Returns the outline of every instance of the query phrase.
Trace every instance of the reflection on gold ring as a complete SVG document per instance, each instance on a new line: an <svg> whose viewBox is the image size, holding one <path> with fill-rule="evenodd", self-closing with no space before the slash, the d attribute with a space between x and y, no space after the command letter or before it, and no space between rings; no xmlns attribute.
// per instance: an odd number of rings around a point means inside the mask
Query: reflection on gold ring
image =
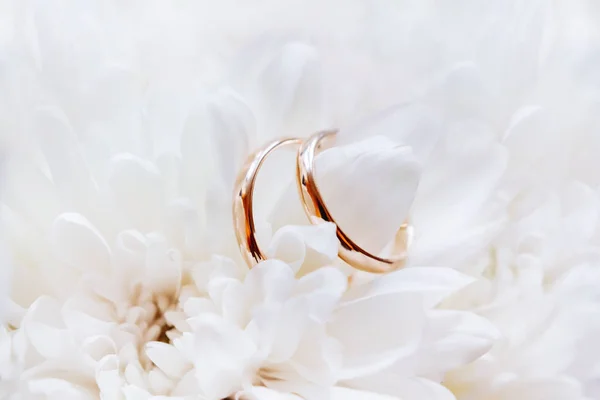
<svg viewBox="0 0 600 400"><path fill-rule="evenodd" d="M303 140L296 138L287 138L273 141L268 144L250 156L242 168L235 183L233 206L233 216L236 235L239 247L243 257L250 268L266 258L264 254L261 250L257 242L253 211L253 206L254 188L258 172L269 154L275 150L281 147L293 145L297 146L301 144Z"/></svg>

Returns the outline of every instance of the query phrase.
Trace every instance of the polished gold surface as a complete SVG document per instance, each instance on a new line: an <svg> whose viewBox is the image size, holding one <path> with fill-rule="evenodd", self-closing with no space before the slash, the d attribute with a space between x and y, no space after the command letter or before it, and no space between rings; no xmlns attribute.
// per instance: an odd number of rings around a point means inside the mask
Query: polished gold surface
<svg viewBox="0 0 600 400"><path fill-rule="evenodd" d="M337 236L340 242L339 257L353 267L365 271L373 273L383 273L395 270L404 266L406 261L408 244L411 238L410 226L405 222L397 231L391 258L384 258L371 254L352 241L335 220L326 205L315 181L315 156L322 150L332 145L335 139L336 131L323 131L315 134L305 141L298 152L297 169L298 187L305 211L311 222L315 225L324 221L335 223L337 230Z"/></svg>
<svg viewBox="0 0 600 400"><path fill-rule="evenodd" d="M253 211L253 206L254 188L258 172L266 159L270 153L279 148L286 146L297 146L302 143L301 139L293 138L286 138L273 141L269 143L261 149L251 155L242 168L235 183L233 206L233 213L234 225L237 239L242 255L250 268L266 258L259 246L257 241L256 234Z"/></svg>

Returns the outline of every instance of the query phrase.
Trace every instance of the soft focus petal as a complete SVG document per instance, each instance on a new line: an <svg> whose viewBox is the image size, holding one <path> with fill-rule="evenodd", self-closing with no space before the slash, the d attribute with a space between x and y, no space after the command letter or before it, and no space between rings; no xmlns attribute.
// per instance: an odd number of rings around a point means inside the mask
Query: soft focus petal
<svg viewBox="0 0 600 400"><path fill-rule="evenodd" d="M368 298L391 294L404 294L407 298L420 299L424 302L423 307L428 308L433 307L451 294L463 288L474 281L471 277L451 269L446 268L424 267L419 268L408 268L400 270L381 276L363 285L354 287L345 294L344 299L351 302L363 298Z"/></svg>
<svg viewBox="0 0 600 400"><path fill-rule="evenodd" d="M286 262L293 268L295 272L299 271L304 264L311 266L312 270L332 262L337 258L339 243L336 236L336 225L328 222L314 226L286 226L278 230L273 236L267 252L270 258L275 258Z"/></svg>
<svg viewBox="0 0 600 400"><path fill-rule="evenodd" d="M193 341L193 353L186 356L192 357L200 389L209 397L220 398L227 396L244 382L245 382L249 373L249 362L256 349L251 340L237 327L216 316L203 316L190 321L195 330L195 336L184 338L188 341Z"/></svg>
<svg viewBox="0 0 600 400"><path fill-rule="evenodd" d="M347 303L336 310L331 321L328 325L328 333L339 340L344 352L343 369L340 376L344 379L350 379L362 375L375 373L390 366L401 357L414 351L421 338L423 328L424 314L420 304L413 298L408 298L402 294L393 293L357 299Z"/></svg>

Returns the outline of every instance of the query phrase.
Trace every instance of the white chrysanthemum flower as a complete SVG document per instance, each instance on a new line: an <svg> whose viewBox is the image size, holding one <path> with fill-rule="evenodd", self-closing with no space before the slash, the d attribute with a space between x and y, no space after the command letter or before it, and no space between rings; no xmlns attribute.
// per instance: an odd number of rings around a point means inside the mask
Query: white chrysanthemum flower
<svg viewBox="0 0 600 400"><path fill-rule="evenodd" d="M598 77L586 40L596 35L595 24L585 24L576 9L584 3L511 0L484 7L472 0L446 6L438 2L362 1L318 3L318 19L308 2L262 2L258 10L229 0L208 7L199 1L182 1L178 5L95 2L80 5L19 1L0 4L0 57L0 127L12 147L2 211L6 243L15 265L7 328L0 330L0 395L16 398L239 399L355 398L360 399L583 399L600 379L597 313L598 255ZM319 183L344 229L373 252L381 249L408 215L416 230L408 270L380 277L356 273L347 284L350 269L335 259L337 243L331 226L307 227L295 192L292 163L274 158L261 172L259 225L261 242L272 259L249 271L240 260L231 227L230 202L232 179L246 155L268 139L283 135L305 135L329 126L341 126L337 146L318 157ZM298 27L298 36L267 38L251 47L223 74L238 45L263 30ZM364 121L363 116L401 101L407 103ZM297 40L308 32L312 41ZM471 275L474 282L452 269Z"/></svg>
<svg viewBox="0 0 600 400"><path fill-rule="evenodd" d="M488 350L496 331L484 319L467 312L440 310L435 307L445 298L470 283L471 279L448 268L413 268L348 286L348 268L337 259L337 242L333 225L305 226L289 225L302 217L302 210L283 210L286 196L284 184L279 197L268 171L280 180L286 164L275 159L264 171L271 190L261 203L274 223L259 220L264 245L273 259L250 270L243 264L234 239L230 212L231 186L238 167L251 150L282 131L307 135L327 125L327 111L322 108L318 55L314 47L303 42L268 42L252 50L244 60L247 71L231 74L232 88L220 89L199 99L180 87L190 75L173 76L173 85L160 86L164 72L141 59L129 60L110 46L106 49L120 64L86 43L90 59L67 57L73 49L49 28L35 18L23 33L32 52L10 65L12 73L31 73L31 91L12 105L20 114L13 128L27 135L13 147L2 208L6 240L15 264L8 327L2 331L0 391L11 399L159 399L271 399L316 398L389 395L406 399L452 399L452 394L440 384L447 371L477 358ZM421 170L408 142L397 144L366 125L361 127L373 136L353 138L350 129L340 132L340 145L319 157L321 179L342 219L363 208L365 222L352 217L350 230L372 247L382 247L407 214ZM390 195L371 212L366 206L380 190ZM348 201L346 194L358 181L367 189ZM406 136L421 128L425 111L404 131ZM16 68L29 57L38 63L36 69ZM181 107L170 108L168 99L185 102ZM392 116L411 115L412 110L399 109ZM81 27L71 25L60 28L78 33Z"/></svg>

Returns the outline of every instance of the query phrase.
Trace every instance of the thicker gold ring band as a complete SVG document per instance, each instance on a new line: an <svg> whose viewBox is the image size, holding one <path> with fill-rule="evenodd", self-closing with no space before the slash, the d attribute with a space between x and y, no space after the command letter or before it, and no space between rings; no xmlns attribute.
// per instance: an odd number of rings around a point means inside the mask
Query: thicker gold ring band
<svg viewBox="0 0 600 400"><path fill-rule="evenodd" d="M340 242L339 257L351 266L367 272L378 273L383 273L395 270L404 266L407 258L407 248L409 237L408 224L404 223L397 232L395 242L396 246L393 250L393 256L386 258L379 257L368 252L355 243L340 227L332 216L323 199L315 181L315 158L318 152L325 148L330 146L335 138L337 131L323 131L315 134L305 141L298 152L297 169L298 187L307 216L313 224L319 224L320 220L335 223L337 231L337 236Z"/></svg>
<svg viewBox="0 0 600 400"><path fill-rule="evenodd" d="M269 154L279 148L292 145L299 146L303 140L296 138L287 138L273 141L257 151L250 156L242 168L236 180L233 204L233 214L235 231L240 251L247 264L251 267L255 265L266 258L259 246L257 241L255 227L253 211L253 206L254 188L258 172Z"/></svg>

